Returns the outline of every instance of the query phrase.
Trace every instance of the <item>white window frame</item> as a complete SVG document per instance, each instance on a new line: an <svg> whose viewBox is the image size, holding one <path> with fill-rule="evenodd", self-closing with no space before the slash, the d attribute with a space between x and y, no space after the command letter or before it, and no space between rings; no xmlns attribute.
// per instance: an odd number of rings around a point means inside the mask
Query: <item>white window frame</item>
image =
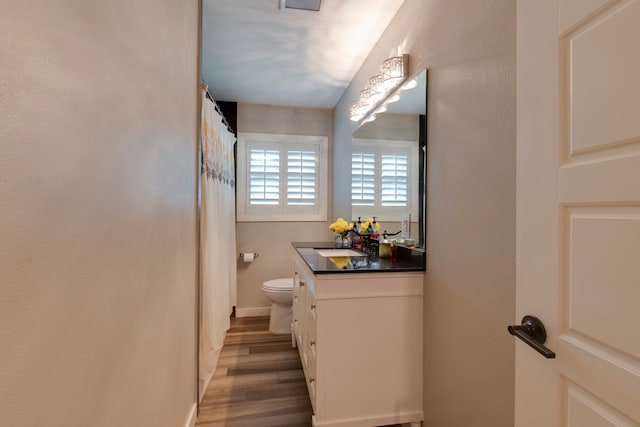
<svg viewBox="0 0 640 427"><path fill-rule="evenodd" d="M375 162L377 167L381 164L381 155L397 152L408 152L408 176L407 189L408 195L406 207L393 207L381 206L380 169L377 168L375 176L375 201L373 206L352 205L352 218L362 217L361 218L375 217L383 221L401 222L406 215L410 214L412 218L418 218L418 172L419 166L418 145L418 141L394 140L388 140L361 138L354 138L352 141L352 153L364 152L369 153L375 153ZM352 192L352 181L350 184Z"/></svg>
<svg viewBox="0 0 640 427"><path fill-rule="evenodd" d="M237 179L237 222L286 221L327 221L328 151L328 137L322 136L249 133L238 133L238 153L237 166L238 170ZM251 148L272 149L280 151L280 182L279 203L275 205L258 205L250 203L250 172L249 168L250 152ZM316 172L316 205L309 206L291 205L287 204L287 186L286 163L288 150L315 151L317 155Z"/></svg>

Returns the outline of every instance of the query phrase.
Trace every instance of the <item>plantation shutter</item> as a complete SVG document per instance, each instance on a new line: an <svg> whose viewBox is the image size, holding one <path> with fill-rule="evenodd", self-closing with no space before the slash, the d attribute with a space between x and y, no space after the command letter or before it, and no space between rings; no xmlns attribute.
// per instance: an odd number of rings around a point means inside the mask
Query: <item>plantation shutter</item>
<svg viewBox="0 0 640 427"><path fill-rule="evenodd" d="M253 148L250 151L250 204L255 205L278 205L280 196L280 154L278 150L261 149Z"/></svg>
<svg viewBox="0 0 640 427"><path fill-rule="evenodd" d="M413 183L417 183L418 149L416 141L372 139L366 138L353 138L352 143L352 214L354 218L360 216L365 218L376 216L389 221L400 221L407 215L417 215L417 192Z"/></svg>
<svg viewBox="0 0 640 427"><path fill-rule="evenodd" d="M395 154L383 154L381 157L381 206L407 206L408 200L408 159L407 155Z"/></svg>
<svg viewBox="0 0 640 427"><path fill-rule="evenodd" d="M354 152L352 155L352 204L362 206L373 206L375 203L375 153Z"/></svg>
<svg viewBox="0 0 640 427"><path fill-rule="evenodd" d="M317 153L313 151L289 150L287 153L287 201L288 205L308 206L312 206L316 204L317 184Z"/></svg>
<svg viewBox="0 0 640 427"><path fill-rule="evenodd" d="M322 136L245 133L238 133L238 152L243 154L238 156L237 221L327 221L328 160L328 137Z"/></svg>

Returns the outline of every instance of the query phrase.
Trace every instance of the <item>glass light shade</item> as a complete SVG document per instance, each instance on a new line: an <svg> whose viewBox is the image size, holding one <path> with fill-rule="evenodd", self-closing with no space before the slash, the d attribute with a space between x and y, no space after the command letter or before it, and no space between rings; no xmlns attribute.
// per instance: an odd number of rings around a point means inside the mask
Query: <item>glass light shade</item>
<svg viewBox="0 0 640 427"><path fill-rule="evenodd" d="M365 115L371 107L372 107L373 103L371 99L371 90L367 88L367 89L362 90L358 99L359 103L358 111L363 115Z"/></svg>
<svg viewBox="0 0 640 427"><path fill-rule="evenodd" d="M385 96L384 83L384 79L382 75L378 74L369 79L368 89L370 89L370 99L372 103L376 103Z"/></svg>
<svg viewBox="0 0 640 427"><path fill-rule="evenodd" d="M358 121L362 119L366 114L369 110L369 106L362 98L358 98L353 104L354 104L353 111L355 119L354 121Z"/></svg>
<svg viewBox="0 0 640 427"><path fill-rule="evenodd" d="M382 69L382 73L386 90L390 90L397 86L406 76L407 70L406 64L408 55L402 55L404 56L393 57L389 58L383 62Z"/></svg>
<svg viewBox="0 0 640 427"><path fill-rule="evenodd" d="M358 121L363 117L362 114L358 111L360 104L359 99L354 101L350 104L350 120L353 121Z"/></svg>
<svg viewBox="0 0 640 427"><path fill-rule="evenodd" d="M369 79L369 88L377 92L382 92L383 88L384 78L382 74L377 74Z"/></svg>
<svg viewBox="0 0 640 427"><path fill-rule="evenodd" d="M372 103L371 100L374 93L370 88L366 88L360 92L360 99L367 103L367 104L371 104Z"/></svg>

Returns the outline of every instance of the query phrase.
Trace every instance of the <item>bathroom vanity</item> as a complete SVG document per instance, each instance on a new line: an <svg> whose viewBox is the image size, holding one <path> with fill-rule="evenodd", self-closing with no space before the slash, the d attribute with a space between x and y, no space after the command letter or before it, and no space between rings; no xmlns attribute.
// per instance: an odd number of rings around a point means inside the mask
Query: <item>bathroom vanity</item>
<svg viewBox="0 0 640 427"><path fill-rule="evenodd" d="M298 347L314 413L312 421L313 426L356 427L376 426L403 423L419 426L424 417L422 408L423 296L424 252L421 265L406 259L392 261L354 252L347 256L343 253L329 251L331 244L313 243L292 243L296 251L294 262L294 287L292 324L293 344Z"/></svg>

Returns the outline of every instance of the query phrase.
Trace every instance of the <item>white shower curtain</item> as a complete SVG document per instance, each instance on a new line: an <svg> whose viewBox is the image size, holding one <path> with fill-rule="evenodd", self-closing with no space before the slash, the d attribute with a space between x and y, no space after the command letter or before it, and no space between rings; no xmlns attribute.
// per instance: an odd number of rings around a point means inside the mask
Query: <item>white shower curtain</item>
<svg viewBox="0 0 640 427"><path fill-rule="evenodd" d="M203 84L202 125L202 165L200 254L201 258L201 309L199 374L200 396L202 397L215 370L226 332L229 328L232 309L236 302L235 180L233 148L236 138L227 128L212 102L206 98L206 86Z"/></svg>

